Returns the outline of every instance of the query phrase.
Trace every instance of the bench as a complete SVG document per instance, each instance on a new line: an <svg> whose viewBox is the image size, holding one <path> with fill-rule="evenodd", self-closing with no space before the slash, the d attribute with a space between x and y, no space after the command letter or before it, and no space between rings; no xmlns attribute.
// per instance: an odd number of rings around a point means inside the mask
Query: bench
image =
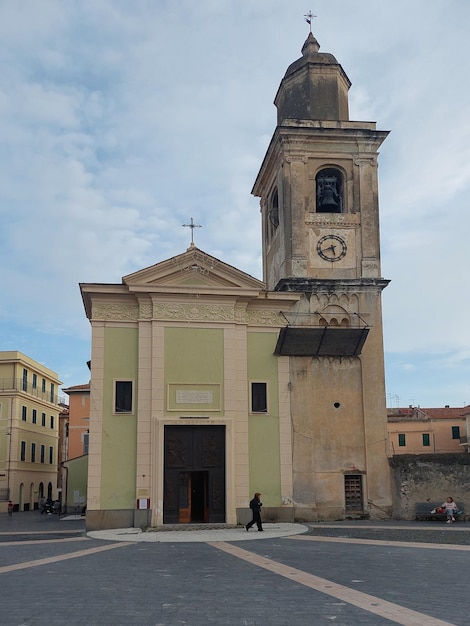
<svg viewBox="0 0 470 626"><path fill-rule="evenodd" d="M431 513L431 511L435 510L441 506L442 502L434 503L436 502L419 502L415 504L415 516L416 520L436 520L445 521L447 516L445 512L443 513ZM464 519L464 508L462 502L456 502L459 512L454 514L455 519Z"/></svg>

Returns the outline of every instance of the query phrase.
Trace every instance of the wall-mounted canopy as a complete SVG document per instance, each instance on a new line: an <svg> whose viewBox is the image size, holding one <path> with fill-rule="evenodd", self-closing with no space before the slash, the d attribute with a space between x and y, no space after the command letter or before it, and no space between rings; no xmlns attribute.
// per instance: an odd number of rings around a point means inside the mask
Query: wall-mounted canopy
<svg viewBox="0 0 470 626"><path fill-rule="evenodd" d="M360 355L369 332L369 328L357 328L321 327L288 327L281 328L274 354L280 356L356 356Z"/></svg>

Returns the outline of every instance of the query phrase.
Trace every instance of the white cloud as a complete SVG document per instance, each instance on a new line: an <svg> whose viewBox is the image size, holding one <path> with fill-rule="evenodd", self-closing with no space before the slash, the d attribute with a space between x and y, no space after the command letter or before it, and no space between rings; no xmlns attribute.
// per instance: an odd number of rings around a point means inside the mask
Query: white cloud
<svg viewBox="0 0 470 626"><path fill-rule="evenodd" d="M122 276L184 251L190 242L189 230L182 227L191 217L204 226L195 233L197 246L257 277L262 277L259 202L249 194L277 121L273 98L287 66L297 58L308 30L303 18L307 8L298 0L207 0L172 3L131 3L108 0L85 0L79 3L27 0L0 5L0 63L0 123L3 135L0 147L0 210L2 222L0 241L3 304L0 311L3 326L21 323L24 337L29 334L32 349L39 351L37 332L50 333L62 333L64 343L77 334L76 350L81 360L88 331L78 288L78 282L120 282ZM432 363L447 372L451 361L468 379L470 340L466 318L469 302L465 237L470 222L470 127L466 121L470 100L466 68L470 45L466 30L470 15L470 6L457 0L435 0L431 11L427 1L380 3L373 0L321 0L315 8L314 32L324 52L334 53L353 83L350 93L350 119L376 120L378 128L392 131L381 149L379 176L384 277L393 279L384 293L385 349L390 362L388 386L396 395L412 397L410 385L425 393L427 381L422 379L422 363ZM446 403L462 398L455 370L433 383L433 393L442 388ZM73 343L68 345L67 358L54 350L50 367L66 374L76 371ZM12 343L20 336L14 331L9 334Z"/></svg>

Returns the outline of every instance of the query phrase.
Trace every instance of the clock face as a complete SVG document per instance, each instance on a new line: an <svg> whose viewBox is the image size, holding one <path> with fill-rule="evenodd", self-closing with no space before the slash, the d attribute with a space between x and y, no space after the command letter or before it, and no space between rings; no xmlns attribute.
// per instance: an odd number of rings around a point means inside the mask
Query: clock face
<svg viewBox="0 0 470 626"><path fill-rule="evenodd" d="M333 234L322 236L318 241L317 246L317 252L322 259L332 262L338 261L346 255L347 249L346 241L340 237Z"/></svg>

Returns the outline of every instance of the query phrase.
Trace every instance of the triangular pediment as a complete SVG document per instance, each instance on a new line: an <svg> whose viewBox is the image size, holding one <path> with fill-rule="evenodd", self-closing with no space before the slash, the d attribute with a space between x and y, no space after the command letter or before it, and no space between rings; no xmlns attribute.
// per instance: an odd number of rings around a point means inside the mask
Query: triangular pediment
<svg viewBox="0 0 470 626"><path fill-rule="evenodd" d="M208 254L192 245L186 252L123 277L122 281L131 289L154 291L167 291L172 289L185 291L195 289L212 291L225 290L241 290L258 291L264 289L264 284L254 277L235 268Z"/></svg>

